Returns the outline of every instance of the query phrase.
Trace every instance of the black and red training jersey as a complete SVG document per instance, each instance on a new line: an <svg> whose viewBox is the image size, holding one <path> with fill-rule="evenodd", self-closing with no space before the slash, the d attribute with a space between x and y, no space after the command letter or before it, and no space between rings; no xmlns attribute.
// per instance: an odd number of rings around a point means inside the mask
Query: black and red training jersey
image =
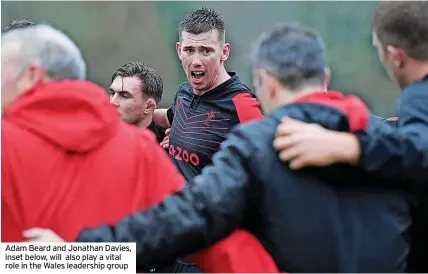
<svg viewBox="0 0 428 274"><path fill-rule="evenodd" d="M177 90L173 104L168 110L168 118L171 125L171 130L169 144L169 154L179 170L188 182L200 173L203 168L211 163L211 158L219 149L220 143L226 139L227 134L233 126L250 121L263 118L260 106L255 96L248 87L241 82L237 74L233 72L229 72L231 78L210 91L199 96L194 94L192 88L188 82L181 84Z"/></svg>

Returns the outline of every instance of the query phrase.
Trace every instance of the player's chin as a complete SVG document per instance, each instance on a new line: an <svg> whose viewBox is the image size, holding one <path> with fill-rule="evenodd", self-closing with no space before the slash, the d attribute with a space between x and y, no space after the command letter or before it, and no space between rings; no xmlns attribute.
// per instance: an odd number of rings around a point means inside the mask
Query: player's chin
<svg viewBox="0 0 428 274"><path fill-rule="evenodd" d="M204 82L199 82L189 81L190 84L193 89L197 91L202 91L206 90L207 86L208 85Z"/></svg>

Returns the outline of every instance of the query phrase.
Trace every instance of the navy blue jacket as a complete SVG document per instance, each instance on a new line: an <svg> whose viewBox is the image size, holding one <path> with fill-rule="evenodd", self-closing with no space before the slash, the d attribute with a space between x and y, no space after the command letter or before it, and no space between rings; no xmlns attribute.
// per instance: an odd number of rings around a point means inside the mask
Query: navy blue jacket
<svg viewBox="0 0 428 274"><path fill-rule="evenodd" d="M358 165L365 171L370 172L384 178L401 178L403 183L403 187L421 190L428 190L428 84L428 76L422 80L415 82L407 87L402 93L399 100L397 112L398 119L398 128L388 127L380 127L370 132L361 132L357 134L361 147L361 157Z"/></svg>
<svg viewBox="0 0 428 274"><path fill-rule="evenodd" d="M428 263L426 259L428 252L428 103L428 74L424 79L415 82L407 87L402 93L398 102L397 115L399 117L397 128L390 128L380 127L366 133L358 133L361 149L361 156L359 165L363 170L387 179L390 178L401 178L402 188L415 190L421 195L421 199L417 209L414 213L414 219L415 223L411 230L412 247L409 262L408 272L417 272L428 273Z"/></svg>
<svg viewBox="0 0 428 274"><path fill-rule="evenodd" d="M284 115L307 122L315 122L331 129L342 131L352 131L365 130L369 114L362 102L355 98L345 99L336 92L322 92L303 97L298 102L279 108L261 121L236 127L222 144L219 152L214 155L212 165L206 167L200 176L195 177L193 184L189 184L181 191L167 198L158 205L125 218L114 226L103 226L81 232L77 241L90 242L137 242L137 262L145 266L188 254L204 248L225 237L238 227L244 228L255 235L272 256L281 271L296 272L404 272L409 248L406 231L411 224L410 211L413 199L409 194L389 187L374 186L372 177L348 166L338 165L327 168L313 168L295 172L290 170L287 165L280 161L272 145L276 128ZM353 119L348 119L348 112L353 112ZM360 186L362 181L366 182L365 186Z"/></svg>

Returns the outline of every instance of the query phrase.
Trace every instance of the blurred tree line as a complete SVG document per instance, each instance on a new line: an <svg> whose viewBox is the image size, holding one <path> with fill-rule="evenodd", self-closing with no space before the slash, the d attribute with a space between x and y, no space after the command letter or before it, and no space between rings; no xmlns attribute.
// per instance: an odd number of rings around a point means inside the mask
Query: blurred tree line
<svg viewBox="0 0 428 274"><path fill-rule="evenodd" d="M325 39L332 72L331 88L362 97L375 113L382 116L392 116L395 112L395 103L400 91L387 77L377 58L376 52L371 45L371 17L377 2L299 2L180 2L176 1L130 2L107 2L89 1L75 2L1 1L1 21L3 29L11 20L26 19L36 22L44 22L60 29L70 36L81 48L88 65L88 78L104 87L108 87L110 78L115 69L130 61L139 60L148 63L160 73L164 80L165 91L161 106L167 106L172 102L175 89L185 78L175 51L175 43L178 39L177 26L184 14L190 10L204 6L215 9L223 15L226 23L226 40L232 44L231 58L226 63L229 70L236 71L247 85L251 87L251 77L249 63L249 56L252 43L262 31L268 30L278 22L287 21L299 21L317 30Z"/></svg>

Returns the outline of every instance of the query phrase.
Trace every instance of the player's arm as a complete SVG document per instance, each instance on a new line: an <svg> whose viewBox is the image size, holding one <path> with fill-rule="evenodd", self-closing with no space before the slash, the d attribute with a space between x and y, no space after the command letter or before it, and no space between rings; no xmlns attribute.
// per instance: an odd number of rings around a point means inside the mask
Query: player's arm
<svg viewBox="0 0 428 274"><path fill-rule="evenodd" d="M399 126L397 129L390 127L378 127L373 133L361 133L357 135L361 154L358 160L358 165L366 171L374 173L385 178L400 178L405 181L410 181L415 183L419 187L428 188L426 184L428 181L428 109L426 106L426 97L410 96L405 96L401 102L399 116Z"/></svg>
<svg viewBox="0 0 428 274"><path fill-rule="evenodd" d="M170 122L168 118L168 111L172 112L171 111L170 109L156 109L153 114L153 122L157 125L164 128L169 128L170 126Z"/></svg>
<svg viewBox="0 0 428 274"><path fill-rule="evenodd" d="M307 166L325 166L335 163L346 163L359 166L363 170L387 179L395 179L400 178L404 182L414 182L414 186L427 188L425 184L428 180L428 109L424 104L424 97L407 96L401 102L399 117L399 129L384 125L376 127L371 132L361 132L354 134L330 131L316 125L307 124L297 121L286 122L278 127L277 137L274 143L275 148L280 151L280 158L285 161L290 161L290 167L298 169Z"/></svg>
<svg viewBox="0 0 428 274"><path fill-rule="evenodd" d="M263 115L260 109L260 105L256 98L252 94L248 93L240 93L232 98L232 101L235 107L236 112L238 117L234 124L245 123L251 121L263 119Z"/></svg>
<svg viewBox="0 0 428 274"><path fill-rule="evenodd" d="M238 133L230 135L228 140L222 144L222 149L214 155L212 165L205 168L202 173L194 179L194 183L190 184L180 191L168 197L157 205L145 211L138 212L123 219L117 224L113 226L103 226L93 229L85 230L80 233L78 241L83 242L137 242L137 260L143 268L150 264L156 264L177 257L189 254L206 247L227 236L240 224L249 200L257 200L260 191L255 189L258 185L250 182L249 171L251 164L247 162L251 157L251 149L245 139Z"/></svg>
<svg viewBox="0 0 428 274"><path fill-rule="evenodd" d="M172 124L174 117L174 111L177 99L177 93L181 88L182 84L177 90L172 104L170 108L166 109L157 109L154 111L153 118L153 122L159 126L165 128L170 128Z"/></svg>

